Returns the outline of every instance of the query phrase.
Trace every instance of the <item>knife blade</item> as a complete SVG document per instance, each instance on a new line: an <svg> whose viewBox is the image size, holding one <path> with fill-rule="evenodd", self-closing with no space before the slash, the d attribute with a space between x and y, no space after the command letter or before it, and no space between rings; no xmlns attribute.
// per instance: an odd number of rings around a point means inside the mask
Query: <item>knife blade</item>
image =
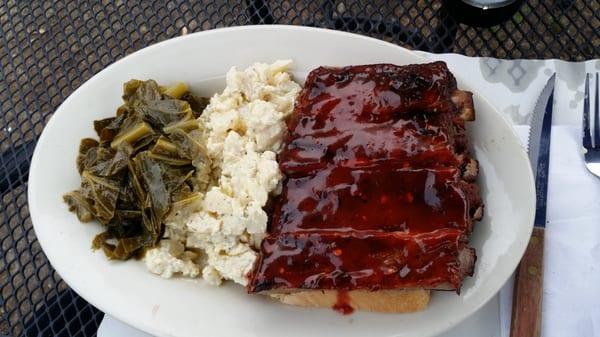
<svg viewBox="0 0 600 337"><path fill-rule="evenodd" d="M552 120L553 101L555 81L555 74L553 74L544 87L535 105L530 128L528 152L535 178L536 198L536 208L533 232L525 252L516 272L513 296L512 314L510 334L511 337L539 337L541 333L541 310L542 296L544 239L546 220L546 206Z"/></svg>
<svg viewBox="0 0 600 337"><path fill-rule="evenodd" d="M531 120L528 141L528 155L532 168L534 177L536 177L536 185L537 183L537 170L540 157L540 151L542 147L540 142L542 138L542 131L544 123L544 117L547 116L549 98L553 95L555 79L555 73L549 79L542 90L535 104ZM549 111L551 119L552 107L550 103Z"/></svg>
<svg viewBox="0 0 600 337"><path fill-rule="evenodd" d="M533 112L532 123L530 127L529 142L529 148L528 153L535 179L536 195L536 209L534 225L537 227L545 227L546 221L546 209L549 159L550 149L553 102L555 78L555 73L549 79L537 100Z"/></svg>

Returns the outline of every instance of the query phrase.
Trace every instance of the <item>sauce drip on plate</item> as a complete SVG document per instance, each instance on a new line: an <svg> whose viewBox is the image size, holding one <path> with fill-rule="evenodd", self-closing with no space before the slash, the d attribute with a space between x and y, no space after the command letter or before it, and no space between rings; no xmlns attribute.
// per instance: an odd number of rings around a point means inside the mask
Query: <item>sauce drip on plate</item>
<svg viewBox="0 0 600 337"><path fill-rule="evenodd" d="M337 293L336 298L337 296L336 302L333 307L333 309L340 313L344 315L348 315L352 313L353 313L354 309L353 308L350 304L350 298L347 290L338 290Z"/></svg>

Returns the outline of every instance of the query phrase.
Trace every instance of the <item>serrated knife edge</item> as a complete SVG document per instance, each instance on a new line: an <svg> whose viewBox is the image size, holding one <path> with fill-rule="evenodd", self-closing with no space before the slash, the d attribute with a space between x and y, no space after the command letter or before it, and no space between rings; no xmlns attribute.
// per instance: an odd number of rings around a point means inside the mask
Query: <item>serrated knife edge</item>
<svg viewBox="0 0 600 337"><path fill-rule="evenodd" d="M537 177L537 169L539 158L540 144L543 121L546 110L546 106L549 98L553 93L555 85L555 73L548 79L548 80L537 99L537 100L534 106L528 137L528 154L533 172L533 176Z"/></svg>

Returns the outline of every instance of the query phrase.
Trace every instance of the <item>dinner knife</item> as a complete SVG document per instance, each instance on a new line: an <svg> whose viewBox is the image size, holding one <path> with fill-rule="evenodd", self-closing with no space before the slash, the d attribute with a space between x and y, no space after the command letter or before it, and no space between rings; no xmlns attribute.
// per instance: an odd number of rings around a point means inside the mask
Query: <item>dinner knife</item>
<svg viewBox="0 0 600 337"><path fill-rule="evenodd" d="M533 232L525 252L515 274L510 335L512 337L539 337L541 332L541 312L543 281L544 234L546 222L546 210L548 175L552 120L553 98L555 82L555 74L553 74L544 87L534 107L529 136L529 148L528 153L535 179L536 195L536 208Z"/></svg>

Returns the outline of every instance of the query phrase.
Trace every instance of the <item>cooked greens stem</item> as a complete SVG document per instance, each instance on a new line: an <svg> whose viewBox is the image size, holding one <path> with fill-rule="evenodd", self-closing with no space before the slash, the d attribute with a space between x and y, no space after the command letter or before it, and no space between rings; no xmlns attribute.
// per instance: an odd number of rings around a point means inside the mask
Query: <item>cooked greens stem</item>
<svg viewBox="0 0 600 337"><path fill-rule="evenodd" d="M161 136L157 141L152 150L153 153L168 153L177 154L177 149L176 145L171 142L164 137Z"/></svg>
<svg viewBox="0 0 600 337"><path fill-rule="evenodd" d="M175 129L180 129L187 132L198 128L199 124L197 120L192 118L193 119L190 119L175 123L164 127L163 130L164 133L168 134L172 133Z"/></svg>
<svg viewBox="0 0 600 337"><path fill-rule="evenodd" d="M178 83L168 87L164 90L164 94L169 96L173 98L179 99L188 89L186 84L182 82L178 82Z"/></svg>
<svg viewBox="0 0 600 337"><path fill-rule="evenodd" d="M116 149L121 143L126 142L130 144L134 143L137 140L145 136L153 133L152 127L145 122L140 122L134 127L125 133L114 138L111 144L111 148Z"/></svg>

